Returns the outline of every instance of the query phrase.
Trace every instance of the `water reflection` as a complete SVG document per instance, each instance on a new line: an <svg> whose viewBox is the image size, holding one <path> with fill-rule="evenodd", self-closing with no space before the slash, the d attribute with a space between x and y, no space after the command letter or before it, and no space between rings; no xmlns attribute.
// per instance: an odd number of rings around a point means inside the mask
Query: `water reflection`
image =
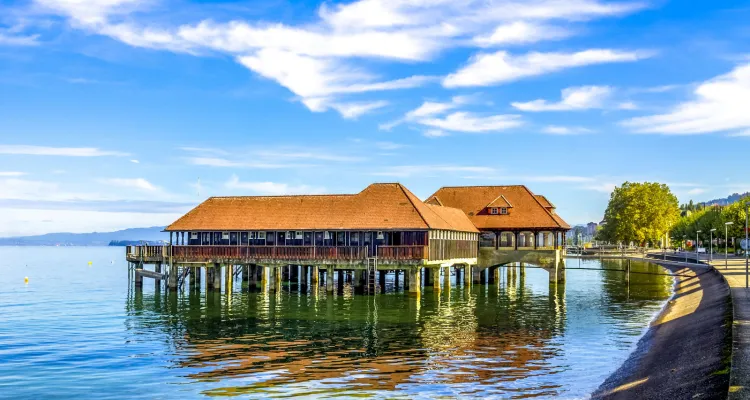
<svg viewBox="0 0 750 400"><path fill-rule="evenodd" d="M547 272L529 269L523 274L508 274L495 285L454 286L449 290L437 291L427 288L419 298L393 292L375 296L353 295L349 289L340 294L326 294L324 288L312 294L283 291L275 293L248 293L237 290L229 296L216 292L155 293L131 292L126 303L127 327L134 335L161 332L171 349L170 366L201 393L209 395L248 395L255 397L298 395L374 395L379 397L408 396L417 392L428 395L528 397L588 394L627 357L628 350L662 300L668 297L672 281L659 267L634 263L633 271L654 272L662 275L633 274L627 286L620 271L568 271L568 284L547 284ZM599 357L577 350L582 339ZM582 378L575 370L590 368L602 367ZM608 269L617 265L604 262Z"/></svg>

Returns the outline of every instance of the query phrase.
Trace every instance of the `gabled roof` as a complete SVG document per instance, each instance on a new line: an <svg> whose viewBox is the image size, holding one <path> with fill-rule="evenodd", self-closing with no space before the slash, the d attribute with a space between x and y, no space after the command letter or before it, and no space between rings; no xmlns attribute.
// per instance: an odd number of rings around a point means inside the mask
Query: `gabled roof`
<svg viewBox="0 0 750 400"><path fill-rule="evenodd" d="M479 186L443 187L430 197L438 197L444 206L462 209L478 229L570 229L569 225L559 216L553 212L551 203L542 196L543 200L533 193L525 185L514 185L510 186ZM513 212L506 215L490 215L484 210L488 205L493 203L499 199L503 199L513 206Z"/></svg>
<svg viewBox="0 0 750 400"><path fill-rule="evenodd" d="M555 207L545 196L541 195L535 195L541 204L546 208L551 209L555 209Z"/></svg>
<svg viewBox="0 0 750 400"><path fill-rule="evenodd" d="M211 197L167 227L165 231L238 230L340 230L437 229L470 232L478 232L466 215L460 210L425 204L399 183L372 184L357 194L333 195L258 196Z"/></svg>
<svg viewBox="0 0 750 400"><path fill-rule="evenodd" d="M491 203L486 206L494 208L497 207L511 208L513 207L511 203L505 197L505 196L501 194L501 195L494 199Z"/></svg>
<svg viewBox="0 0 750 400"><path fill-rule="evenodd" d="M437 205L441 206L443 205L439 198L433 196L429 198L424 202L427 204Z"/></svg>

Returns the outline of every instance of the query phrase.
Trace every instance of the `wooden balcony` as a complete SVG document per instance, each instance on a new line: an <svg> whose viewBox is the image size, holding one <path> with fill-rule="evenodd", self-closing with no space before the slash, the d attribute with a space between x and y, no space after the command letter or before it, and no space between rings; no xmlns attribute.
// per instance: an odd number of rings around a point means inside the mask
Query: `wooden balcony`
<svg viewBox="0 0 750 400"><path fill-rule="evenodd" d="M368 246L174 246L127 246L126 253L128 261L133 262L164 263L171 261L177 263L208 263L212 262L239 263L250 263L308 261L316 261L328 264L340 262L345 263L365 263L368 257L376 256ZM377 251L378 262L416 262L428 259L428 246L378 246Z"/></svg>
<svg viewBox="0 0 750 400"><path fill-rule="evenodd" d="M422 260L428 258L428 246L379 246L377 249L377 256L379 260Z"/></svg>

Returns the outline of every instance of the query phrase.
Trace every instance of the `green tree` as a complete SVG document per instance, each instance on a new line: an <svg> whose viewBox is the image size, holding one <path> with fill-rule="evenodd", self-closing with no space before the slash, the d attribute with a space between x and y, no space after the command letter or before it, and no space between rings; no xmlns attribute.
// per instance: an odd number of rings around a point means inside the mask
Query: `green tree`
<svg viewBox="0 0 750 400"><path fill-rule="evenodd" d="M635 242L641 244L649 242L653 244L659 243L679 219L680 215L679 202L667 185L648 182L643 183L625 182L622 186L616 187L611 196L604 218L607 222L601 230L599 237L612 242Z"/></svg>

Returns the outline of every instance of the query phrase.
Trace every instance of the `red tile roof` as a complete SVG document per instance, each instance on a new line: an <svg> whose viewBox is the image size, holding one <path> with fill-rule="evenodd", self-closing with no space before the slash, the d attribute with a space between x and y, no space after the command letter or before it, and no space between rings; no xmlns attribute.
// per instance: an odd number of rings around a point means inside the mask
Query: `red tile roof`
<svg viewBox="0 0 750 400"><path fill-rule="evenodd" d="M202 203L166 228L167 231L292 230L343 230L436 229L469 232L479 232L461 210L425 204L399 183L382 183L369 186L357 194L335 195L260 196L212 197Z"/></svg>
<svg viewBox="0 0 750 400"><path fill-rule="evenodd" d="M444 206L461 209L466 213L478 229L570 229L569 225L559 216L554 212L554 208L548 200L542 196L536 196L525 186L519 185L511 186L483 186L443 187L431 196L437 198ZM485 209L499 198L503 199L514 206L507 215L491 215Z"/></svg>
<svg viewBox="0 0 750 400"><path fill-rule="evenodd" d="M496 208L498 207L511 208L513 207L511 203L507 200L504 195L500 195L492 201L485 207L489 207Z"/></svg>

